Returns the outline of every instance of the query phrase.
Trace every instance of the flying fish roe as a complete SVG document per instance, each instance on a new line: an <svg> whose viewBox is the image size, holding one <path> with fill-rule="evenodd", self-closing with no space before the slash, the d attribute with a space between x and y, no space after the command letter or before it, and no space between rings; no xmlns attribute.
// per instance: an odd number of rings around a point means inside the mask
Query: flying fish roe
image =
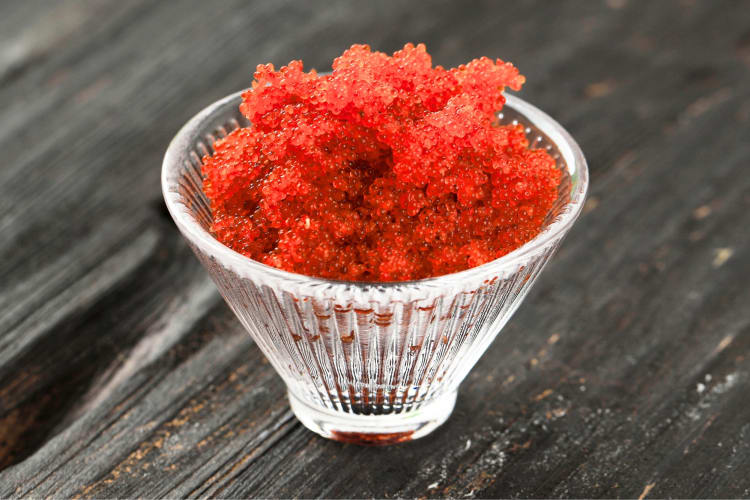
<svg viewBox="0 0 750 500"><path fill-rule="evenodd" d="M253 125L236 130L215 144L215 154L203 158L204 189L213 210L212 232L218 240L238 252L270 266L310 276L359 281L399 281L426 278L468 269L501 257L536 236L555 199L561 174L546 151L529 149L522 126L498 125L495 114L504 106L503 88L519 90L525 79L512 64L481 57L451 70L434 65L424 46L408 44L391 56L356 44L333 61L333 73L320 76L314 71L304 72L302 61L293 61L277 71L269 64L258 66L251 89L244 93L240 109Z"/></svg>

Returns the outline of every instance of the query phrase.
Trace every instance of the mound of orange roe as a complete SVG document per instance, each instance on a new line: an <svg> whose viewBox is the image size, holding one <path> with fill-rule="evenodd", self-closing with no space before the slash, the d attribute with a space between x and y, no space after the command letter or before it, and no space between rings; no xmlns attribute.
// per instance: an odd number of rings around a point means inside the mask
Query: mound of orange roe
<svg viewBox="0 0 750 500"><path fill-rule="evenodd" d="M481 265L508 253L536 236L555 199L561 174L546 151L529 149L522 126L497 125L496 113L504 105L503 88L519 89L525 80L512 64L481 58L449 70L433 65L424 45L408 45L391 56L370 50L367 45L354 45L334 61L332 74L318 76L315 71L304 72L302 61L293 61L276 72L272 64L258 66L251 89L244 93L240 109L252 125L236 130L215 144L215 153L203 159L204 191L210 201L214 219L212 230L218 240L240 253L274 267L311 276L358 281L401 281L437 276Z"/></svg>

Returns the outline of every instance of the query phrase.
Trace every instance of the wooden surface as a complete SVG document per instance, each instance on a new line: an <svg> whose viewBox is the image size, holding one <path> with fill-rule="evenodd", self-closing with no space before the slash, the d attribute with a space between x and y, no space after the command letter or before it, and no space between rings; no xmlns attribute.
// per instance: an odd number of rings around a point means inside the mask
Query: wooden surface
<svg viewBox="0 0 750 500"><path fill-rule="evenodd" d="M151 497L155 496L288 497L750 497L750 4L741 1L473 2L190 2L29 0L0 6L0 462L0 497ZM483 55L515 61L529 81L520 95L558 118L582 145L593 176L585 213L518 312L463 385L453 417L428 439L386 449L363 448L322 440L302 427L289 412L282 383L224 304L164 210L159 183L160 161L171 137L191 115L218 98L249 85L255 64L302 58L307 66L325 70L334 56L356 41L390 52L408 41L425 41L437 64L452 66Z"/></svg>

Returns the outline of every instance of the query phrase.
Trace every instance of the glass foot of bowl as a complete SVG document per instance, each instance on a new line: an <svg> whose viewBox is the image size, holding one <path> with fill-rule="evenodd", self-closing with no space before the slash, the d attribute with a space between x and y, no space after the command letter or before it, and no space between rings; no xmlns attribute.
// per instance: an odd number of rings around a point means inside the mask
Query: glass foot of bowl
<svg viewBox="0 0 750 500"><path fill-rule="evenodd" d="M450 392L432 401L422 404L419 408L406 412L377 415L366 415L342 412L311 405L289 392L288 394L291 408L298 420L310 430L324 437L338 441L362 445L376 446L400 443L420 438L430 433L446 421L451 414L455 405L457 392Z"/></svg>

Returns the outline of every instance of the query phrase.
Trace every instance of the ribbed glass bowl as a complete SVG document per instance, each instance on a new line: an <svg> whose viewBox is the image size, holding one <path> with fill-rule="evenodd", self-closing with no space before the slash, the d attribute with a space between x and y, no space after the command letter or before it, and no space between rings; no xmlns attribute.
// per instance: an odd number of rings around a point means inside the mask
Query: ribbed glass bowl
<svg viewBox="0 0 750 500"><path fill-rule="evenodd" d="M445 421L452 411L460 383L513 314L581 211L588 184L587 166L581 150L569 134L548 115L517 97L508 96L499 121L524 125L533 148L547 148L564 174L557 201L547 218L542 233L518 249L487 264L458 273L408 282L378 283L350 282L315 278L279 270L250 259L221 244L210 234L211 212L202 188L201 157L212 152L214 141L248 122L239 112L240 91L215 102L192 118L170 143L163 162L162 185L165 202L178 227L235 314L285 382L292 410L304 425L327 438L366 444L388 444L423 437Z"/></svg>

